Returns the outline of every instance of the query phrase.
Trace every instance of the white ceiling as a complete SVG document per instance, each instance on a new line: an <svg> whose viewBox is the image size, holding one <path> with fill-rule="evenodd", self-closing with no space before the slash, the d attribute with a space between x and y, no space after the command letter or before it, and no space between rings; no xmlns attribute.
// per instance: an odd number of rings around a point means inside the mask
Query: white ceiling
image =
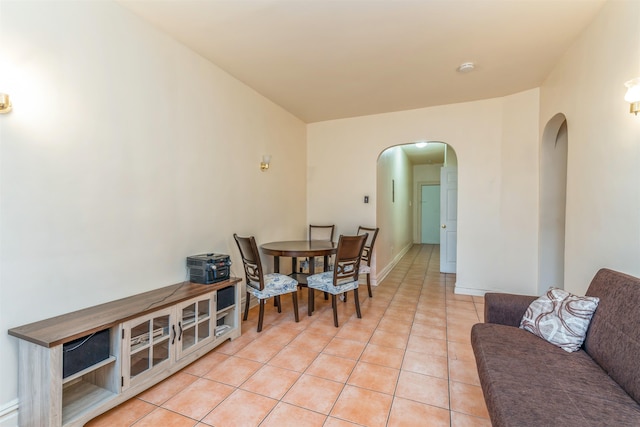
<svg viewBox="0 0 640 427"><path fill-rule="evenodd" d="M333 119L396 111L503 96L540 86L556 62L580 32L593 18L606 0L116 0L121 4L200 54L307 123ZM464 75L456 72L458 65L468 61L477 63L475 71Z"/></svg>
<svg viewBox="0 0 640 427"><path fill-rule="evenodd" d="M554 65L577 36L599 11L605 0L115 0L307 123L499 97L540 86ZM438 163L443 154L407 146L407 154L413 163ZM463 62L475 62L475 71L463 74L455 70Z"/></svg>
<svg viewBox="0 0 640 427"><path fill-rule="evenodd" d="M411 144L405 144L401 146L402 149L412 164L433 164L435 165L444 164L446 144L439 142L428 142L426 146L422 147L418 147L415 143Z"/></svg>

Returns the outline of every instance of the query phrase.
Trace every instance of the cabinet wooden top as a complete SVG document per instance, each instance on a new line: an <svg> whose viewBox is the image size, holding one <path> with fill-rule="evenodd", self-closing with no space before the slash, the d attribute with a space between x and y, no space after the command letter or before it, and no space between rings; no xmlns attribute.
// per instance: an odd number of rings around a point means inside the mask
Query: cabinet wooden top
<svg viewBox="0 0 640 427"><path fill-rule="evenodd" d="M240 278L231 278L224 281L208 285L189 282L184 282L135 295L40 321L10 329L8 334L48 348L56 346L104 329L112 327L122 322L174 305L178 303L240 282Z"/></svg>

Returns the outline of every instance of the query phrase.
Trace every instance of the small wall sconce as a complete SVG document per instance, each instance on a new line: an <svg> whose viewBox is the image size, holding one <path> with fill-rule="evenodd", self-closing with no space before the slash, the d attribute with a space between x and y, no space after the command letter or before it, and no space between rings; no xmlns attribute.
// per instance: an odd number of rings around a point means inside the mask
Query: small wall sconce
<svg viewBox="0 0 640 427"><path fill-rule="evenodd" d="M8 94L0 93L0 114L3 114L8 113L12 110L12 106L9 95Z"/></svg>
<svg viewBox="0 0 640 427"><path fill-rule="evenodd" d="M263 172L268 170L270 165L271 155L263 155L262 157L262 161L260 164L260 168Z"/></svg>
<svg viewBox="0 0 640 427"><path fill-rule="evenodd" d="M624 84L628 88L624 100L630 103L630 113L634 113L636 116L640 111L640 77L628 81Z"/></svg>

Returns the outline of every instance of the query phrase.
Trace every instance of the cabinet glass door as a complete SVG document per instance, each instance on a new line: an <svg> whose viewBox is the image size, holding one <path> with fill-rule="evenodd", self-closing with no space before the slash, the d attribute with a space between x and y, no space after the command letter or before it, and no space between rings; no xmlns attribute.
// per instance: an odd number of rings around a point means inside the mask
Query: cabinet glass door
<svg viewBox="0 0 640 427"><path fill-rule="evenodd" d="M202 343L209 339L213 338L211 331L211 311L214 299L214 294L209 294L200 298L192 300L181 305L180 312L179 328L180 332L178 340L179 346L179 357L198 347Z"/></svg>
<svg viewBox="0 0 640 427"><path fill-rule="evenodd" d="M130 321L130 330L128 346L129 351L128 360L128 368L124 374L128 374L127 383L135 379L141 375L152 370L155 367L170 359L170 325L171 317L169 313L165 311L164 312L137 320Z"/></svg>
<svg viewBox="0 0 640 427"><path fill-rule="evenodd" d="M197 326L196 320L197 318L196 303L193 303L182 309L182 326L181 326L183 330L181 340L182 349L185 350L189 348L195 344L195 333Z"/></svg>
<svg viewBox="0 0 640 427"><path fill-rule="evenodd" d="M130 369L129 376L132 378L149 369L150 367L150 354L149 341L150 321L145 322L134 326L131 330L130 353Z"/></svg>
<svg viewBox="0 0 640 427"><path fill-rule="evenodd" d="M211 314L210 310L211 308L210 300L204 301L198 301L198 309L199 317L200 321L198 329L198 335L197 340L200 341L209 337L210 335Z"/></svg>

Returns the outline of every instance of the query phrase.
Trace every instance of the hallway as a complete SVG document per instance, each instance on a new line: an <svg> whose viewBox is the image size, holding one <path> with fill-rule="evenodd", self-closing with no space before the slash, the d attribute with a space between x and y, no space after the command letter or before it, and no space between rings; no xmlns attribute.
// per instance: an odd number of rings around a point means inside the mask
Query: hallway
<svg viewBox="0 0 640 427"><path fill-rule="evenodd" d="M491 427L480 387L470 342L470 327L483 319L483 298L453 294L455 275L439 273L439 247L435 245L414 245L379 286L373 288L373 299L367 296L366 286L359 287L363 319L357 319L351 292L347 303L339 303L339 329L333 326L331 303L316 296L316 310L311 318L307 316L307 289L299 292L300 323L294 322L290 296L284 296L282 314L267 303L263 332L256 333L257 307L250 311L248 321L242 323L243 335L236 340L227 342L173 376L88 423L90 427L198 426L231 427L238 426L353 427L416 426Z"/></svg>

